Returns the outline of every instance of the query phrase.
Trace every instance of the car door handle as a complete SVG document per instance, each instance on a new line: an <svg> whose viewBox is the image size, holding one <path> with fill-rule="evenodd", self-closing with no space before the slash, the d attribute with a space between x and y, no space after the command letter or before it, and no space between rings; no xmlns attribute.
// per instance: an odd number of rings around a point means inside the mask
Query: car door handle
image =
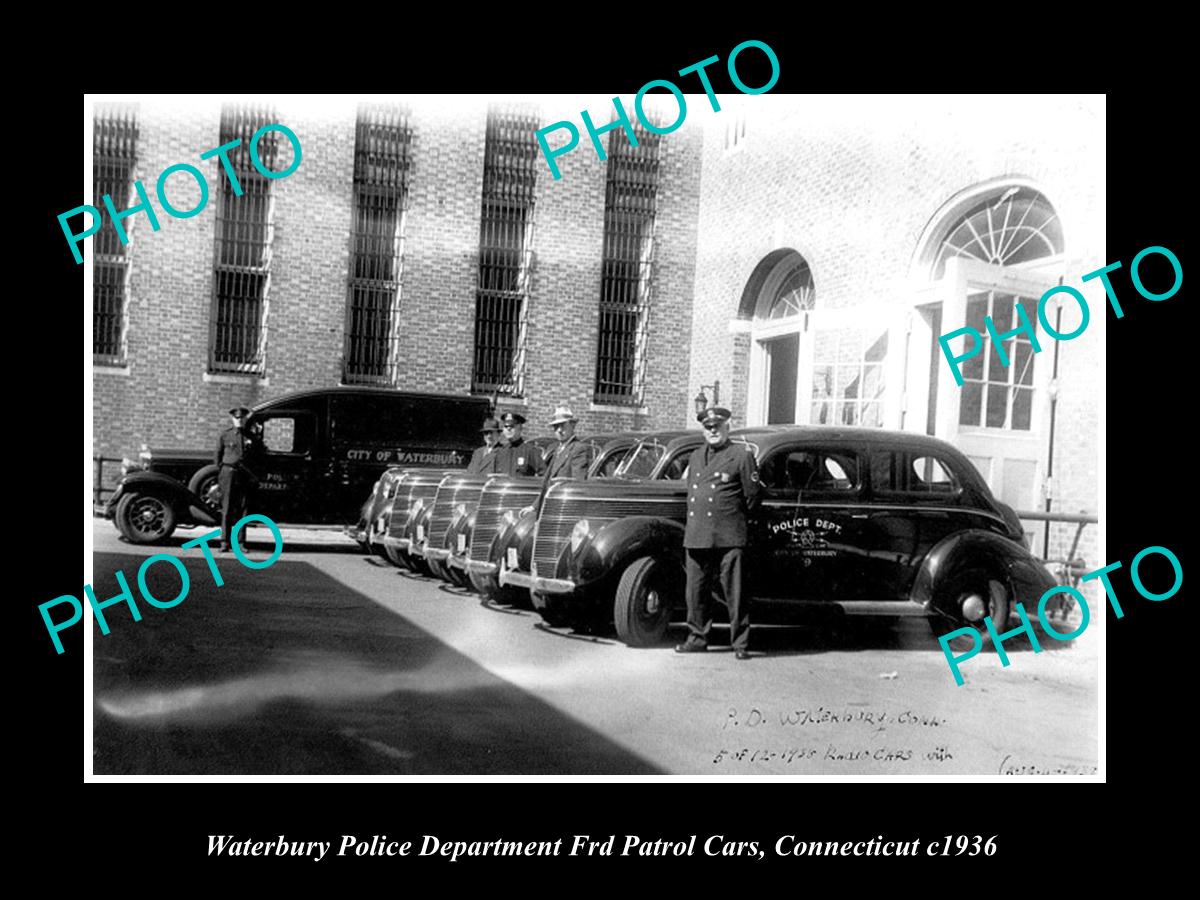
<svg viewBox="0 0 1200 900"><path fill-rule="evenodd" d="M866 519L870 516L867 514L851 514L851 519Z"/></svg>

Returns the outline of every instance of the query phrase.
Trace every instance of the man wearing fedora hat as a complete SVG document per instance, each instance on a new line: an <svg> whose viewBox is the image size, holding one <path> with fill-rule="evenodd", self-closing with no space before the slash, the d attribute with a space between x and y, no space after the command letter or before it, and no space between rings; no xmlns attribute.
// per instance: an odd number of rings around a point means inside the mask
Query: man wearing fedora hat
<svg viewBox="0 0 1200 900"><path fill-rule="evenodd" d="M549 425L554 431L559 442L549 458L545 477L547 481L557 477L586 478L590 460L587 446L576 438L575 431L578 420L569 406L557 406Z"/></svg>
<svg viewBox="0 0 1200 900"><path fill-rule="evenodd" d="M729 441L730 410L712 406L696 417L704 427L705 443L691 454L685 476L688 486L688 513L684 535L688 640L675 648L676 652L688 653L706 650L711 621L711 600L714 583L718 584L728 607L731 645L738 660L749 659L749 606L743 592L743 551L747 541L747 515L757 507L762 493L754 454L744 445Z"/></svg>
<svg viewBox="0 0 1200 900"><path fill-rule="evenodd" d="M499 441L500 431L498 420L490 417L484 420L481 430L484 438L485 444L474 451L467 468L468 474L489 474L498 471L497 464L499 457L500 445Z"/></svg>
<svg viewBox="0 0 1200 900"><path fill-rule="evenodd" d="M541 473L543 466L542 457L537 447L524 441L522 433L526 419L520 414L508 412L499 417L499 421L504 439L504 444L499 453L496 470L501 473L513 475L535 476Z"/></svg>
<svg viewBox="0 0 1200 900"><path fill-rule="evenodd" d="M250 492L257 484L258 480L249 465L254 465L262 448L259 432L245 426L250 410L241 405L228 410L233 425L220 434L214 461L219 468L219 482L222 500L222 533L220 550L229 551L232 527L245 514Z"/></svg>

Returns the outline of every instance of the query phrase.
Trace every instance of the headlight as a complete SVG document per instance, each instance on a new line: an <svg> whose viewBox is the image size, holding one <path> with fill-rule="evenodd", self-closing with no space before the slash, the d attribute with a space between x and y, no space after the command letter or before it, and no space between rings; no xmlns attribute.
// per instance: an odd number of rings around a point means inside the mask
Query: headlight
<svg viewBox="0 0 1200 900"><path fill-rule="evenodd" d="M122 476L126 475L131 472L141 470L142 466L139 462L126 457L127 458L122 458L120 468Z"/></svg>
<svg viewBox="0 0 1200 900"><path fill-rule="evenodd" d="M467 509L465 503L461 503L455 507L454 512L455 517L465 517L467 514Z"/></svg>
<svg viewBox="0 0 1200 900"><path fill-rule="evenodd" d="M577 553L585 541L591 538L591 534L590 525L586 519L577 522L571 533L570 540L570 545L573 553Z"/></svg>
<svg viewBox="0 0 1200 900"><path fill-rule="evenodd" d="M503 522L510 527L514 526L518 520L518 514L512 510L507 510L502 516L502 522Z"/></svg>

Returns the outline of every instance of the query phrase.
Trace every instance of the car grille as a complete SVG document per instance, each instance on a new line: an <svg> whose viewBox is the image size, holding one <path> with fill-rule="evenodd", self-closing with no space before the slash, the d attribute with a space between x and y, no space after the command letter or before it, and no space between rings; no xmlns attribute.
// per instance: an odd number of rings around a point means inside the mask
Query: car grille
<svg viewBox="0 0 1200 900"><path fill-rule="evenodd" d="M541 489L541 479L503 477L491 479L485 486L480 497L468 555L469 560L488 561L491 544L499 530L504 513L510 510L515 512L536 502Z"/></svg>
<svg viewBox="0 0 1200 900"><path fill-rule="evenodd" d="M548 493L538 519L535 534L532 568L534 577L554 577L558 559L569 541L571 532L579 520L586 519L594 532L604 525L621 518L640 515L653 515L683 521L686 513L686 495L672 496L660 493L651 499L642 496L600 497L580 496L563 488L566 484L553 487Z"/></svg>
<svg viewBox="0 0 1200 900"><path fill-rule="evenodd" d="M436 497L439 484L448 473L438 470L412 472L399 484L389 527L389 535L399 538L404 536L409 520L409 512L413 504L419 499L426 500L426 505Z"/></svg>
<svg viewBox="0 0 1200 900"><path fill-rule="evenodd" d="M396 486L391 508L391 515L389 519L388 535L393 538L403 537L407 521L407 512L410 505L412 484L410 475L406 474L399 481Z"/></svg>
<svg viewBox="0 0 1200 900"><path fill-rule="evenodd" d="M430 517L428 545L435 548L442 547L449 527L454 518L456 507L461 504L465 505L469 515L479 498L488 476L464 475L447 477L439 487Z"/></svg>

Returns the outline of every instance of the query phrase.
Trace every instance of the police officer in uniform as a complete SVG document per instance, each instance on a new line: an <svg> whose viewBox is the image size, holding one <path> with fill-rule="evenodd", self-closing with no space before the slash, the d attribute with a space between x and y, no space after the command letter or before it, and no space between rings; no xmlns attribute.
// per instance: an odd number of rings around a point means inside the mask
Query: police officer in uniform
<svg viewBox="0 0 1200 900"><path fill-rule="evenodd" d="M220 549L227 552L230 548L232 526L245 515L249 492L257 485L258 480L250 466L255 465L262 446L260 437L256 431L246 427L246 420L251 411L244 407L235 407L229 411L233 425L220 434L214 462L219 466L219 482L222 499L222 533Z"/></svg>
<svg viewBox="0 0 1200 900"><path fill-rule="evenodd" d="M588 447L575 436L576 424L578 420L569 406L558 406L549 425L554 430L559 442L548 459L545 477L547 481L557 477L586 478L590 461Z"/></svg>
<svg viewBox="0 0 1200 900"><path fill-rule="evenodd" d="M481 429L485 441L485 445L475 450L468 465L467 470L468 474L490 474L498 471L497 466L500 455L501 446L499 442L500 435L499 424L495 418L486 418Z"/></svg>
<svg viewBox="0 0 1200 900"><path fill-rule="evenodd" d="M729 438L730 410L720 407L711 407L698 416L705 430L706 443L691 454L685 476L688 486L688 513L685 531L687 620L689 636L686 642L675 647L677 653L706 651L711 621L711 598L714 582L718 582L728 608L731 643L737 660L749 659L749 608L743 589L743 553L747 540L747 515L757 507L762 493L754 455L746 445L732 443Z"/></svg>
<svg viewBox="0 0 1200 900"><path fill-rule="evenodd" d="M508 412L499 418L505 443L500 451L496 470L502 474L533 476L540 474L543 468L542 456L537 447L524 441L522 432L526 419L519 414Z"/></svg>

